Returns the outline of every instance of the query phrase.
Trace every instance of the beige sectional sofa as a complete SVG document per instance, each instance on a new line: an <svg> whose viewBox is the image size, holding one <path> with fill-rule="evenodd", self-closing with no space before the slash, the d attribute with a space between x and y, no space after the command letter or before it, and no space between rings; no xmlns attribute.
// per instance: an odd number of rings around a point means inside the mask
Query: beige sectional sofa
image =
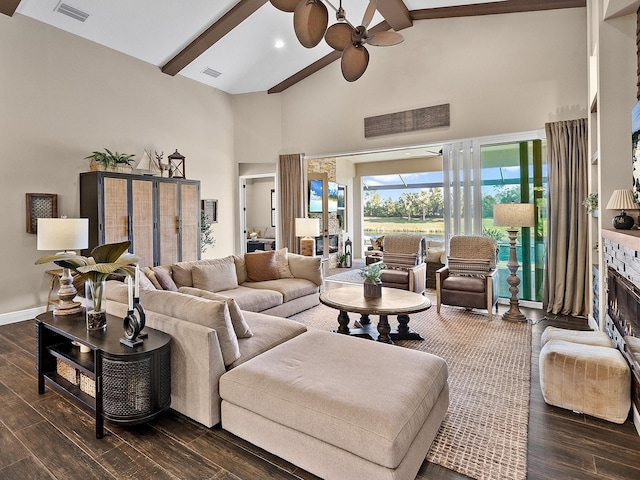
<svg viewBox="0 0 640 480"><path fill-rule="evenodd" d="M172 405L173 409L209 427L220 422L219 379L225 372L270 349L306 331L306 326L284 318L317 305L322 283L321 259L286 253L281 250L190 262L183 262L145 271L141 284L140 301L145 310L147 326L163 331L172 336ZM127 313L127 286L121 282L109 281L106 290L106 308L109 313L122 317ZM271 257L278 255L278 278L274 278L272 264L264 270L261 256ZM166 273L173 283L170 290L158 289L160 276L165 287L167 281L162 272Z"/></svg>

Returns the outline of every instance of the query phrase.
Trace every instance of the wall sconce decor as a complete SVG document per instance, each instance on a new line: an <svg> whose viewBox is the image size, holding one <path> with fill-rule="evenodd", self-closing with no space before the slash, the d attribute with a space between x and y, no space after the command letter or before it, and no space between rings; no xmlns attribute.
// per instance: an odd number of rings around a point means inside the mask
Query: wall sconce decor
<svg viewBox="0 0 640 480"><path fill-rule="evenodd" d="M57 194L33 193L26 193L26 233L37 234L37 224L38 218L55 218L58 216L57 203Z"/></svg>

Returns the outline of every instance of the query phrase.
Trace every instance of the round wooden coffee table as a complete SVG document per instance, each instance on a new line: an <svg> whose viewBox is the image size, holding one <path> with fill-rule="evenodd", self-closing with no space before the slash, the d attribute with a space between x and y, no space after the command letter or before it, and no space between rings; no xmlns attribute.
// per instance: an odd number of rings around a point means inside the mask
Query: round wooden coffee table
<svg viewBox="0 0 640 480"><path fill-rule="evenodd" d="M431 302L424 296L409 291L383 287L382 296L378 298L364 297L364 290L362 285L348 285L324 291L320 296L320 303L339 310L337 333L375 338L375 332L370 322L369 315L379 315L379 321L376 329L378 342L393 343L393 340L408 339L423 340L420 335L408 327L409 314L426 310L431 307ZM361 313L360 328L350 330L348 312ZM397 315L399 324L397 330L391 330L388 320L388 315Z"/></svg>

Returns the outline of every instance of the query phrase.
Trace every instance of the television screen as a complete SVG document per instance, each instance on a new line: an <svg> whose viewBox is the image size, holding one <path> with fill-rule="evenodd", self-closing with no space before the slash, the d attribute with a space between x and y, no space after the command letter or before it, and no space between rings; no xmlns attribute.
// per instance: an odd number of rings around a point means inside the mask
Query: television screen
<svg viewBox="0 0 640 480"><path fill-rule="evenodd" d="M338 208L338 184L334 182L328 182L328 212L337 212Z"/></svg>
<svg viewBox="0 0 640 480"><path fill-rule="evenodd" d="M322 198L323 184L322 180L313 179L309 181L309 213L322 213Z"/></svg>

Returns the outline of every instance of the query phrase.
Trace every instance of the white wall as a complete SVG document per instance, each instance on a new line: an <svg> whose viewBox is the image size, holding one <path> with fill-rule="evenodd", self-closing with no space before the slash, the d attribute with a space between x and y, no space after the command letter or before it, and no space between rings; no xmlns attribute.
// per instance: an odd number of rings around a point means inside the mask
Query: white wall
<svg viewBox="0 0 640 480"><path fill-rule="evenodd" d="M405 41L400 45L389 47L370 47L370 64L364 76L351 84L341 77L339 60L281 93L281 108L274 102L263 100L242 111L237 111L237 125L252 125L282 115L282 153L298 152L314 155L365 150L385 147L435 143L447 140L542 129L545 122L585 117L587 113L586 8L575 8L538 12L416 21L413 27L402 31ZM364 138L364 117L396 112L449 102L451 109L451 125L413 133ZM268 141L264 138L244 147L244 157L258 158L264 153L260 147ZM247 102L261 97L254 94Z"/></svg>
<svg viewBox="0 0 640 480"><path fill-rule="evenodd" d="M164 150L165 158L177 148L186 158L185 166L187 178L200 179L202 198L219 198L219 223L214 225L215 247L206 255L219 256L233 253L236 197L232 96L184 78L164 75L156 67L17 14L12 17L0 15L0 144L2 148L2 172L0 182L3 204L0 210L0 221L2 225L3 273L0 277L0 314L45 306L49 277L43 272L54 265L34 266L35 260L46 253L36 251L36 235L26 233L25 193L57 193L59 197L59 212L71 217L79 215L79 172L88 171L88 160L82 159L92 151L107 148L135 154L139 160L144 148Z"/></svg>
<svg viewBox="0 0 640 480"><path fill-rule="evenodd" d="M250 178L246 180L246 225L248 229L255 228L260 229L264 234L264 228L271 225L271 190L275 188L275 182L274 178Z"/></svg>

